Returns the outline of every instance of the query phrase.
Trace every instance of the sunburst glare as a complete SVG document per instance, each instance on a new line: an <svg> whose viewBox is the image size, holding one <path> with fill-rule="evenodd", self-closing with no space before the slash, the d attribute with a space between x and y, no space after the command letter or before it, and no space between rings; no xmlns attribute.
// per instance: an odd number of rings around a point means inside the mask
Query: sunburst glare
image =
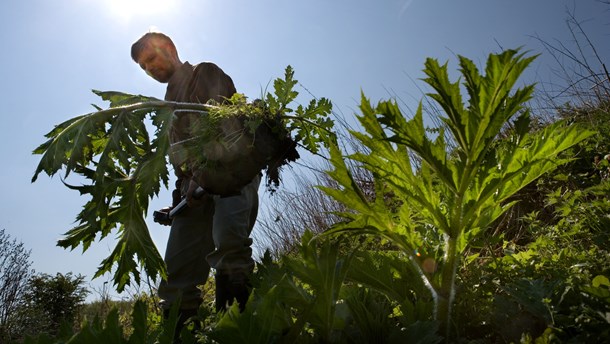
<svg viewBox="0 0 610 344"><path fill-rule="evenodd" d="M109 8L112 13L123 20L129 20L136 16L147 16L161 14L168 12L175 8L178 0L106 0Z"/></svg>

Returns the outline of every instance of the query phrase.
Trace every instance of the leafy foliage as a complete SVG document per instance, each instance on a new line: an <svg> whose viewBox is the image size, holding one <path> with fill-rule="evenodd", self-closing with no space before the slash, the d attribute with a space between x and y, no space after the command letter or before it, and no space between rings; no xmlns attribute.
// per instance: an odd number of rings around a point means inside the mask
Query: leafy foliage
<svg viewBox="0 0 610 344"><path fill-rule="evenodd" d="M278 262L274 262L268 252L257 267L254 283L255 288L244 312L240 314L237 306L232 307L217 323L207 336L216 342L223 343L245 342L252 343L284 343L288 342L305 343L377 342L400 343L406 340L421 343L439 343L442 338L437 335L438 324L417 316L413 306L403 308L403 304L367 286L371 284L387 286L386 292L404 293L410 286L408 272L404 270L404 265L398 265L396 270L378 269L397 258L389 254L382 256L371 256L352 242L342 241L332 241L318 237L307 231L303 236L297 256L285 256ZM371 277L379 274L379 282ZM395 286L408 286L405 290ZM424 302L416 307L426 307Z"/></svg>
<svg viewBox="0 0 610 344"><path fill-rule="evenodd" d="M23 312L18 312L24 305L24 295L27 288L27 284L34 271L31 269L30 252L25 249L23 243L18 243L14 238L12 241L10 237L3 228L0 232L0 342L9 342L13 339L21 337L24 329L23 325L25 317Z"/></svg>
<svg viewBox="0 0 610 344"><path fill-rule="evenodd" d="M196 335L198 342L230 343L239 342L281 343L356 342L422 343L457 342L495 343L510 342L595 342L608 336L610 305L609 201L610 185L600 172L608 170L605 161L591 169L591 158L607 148L607 108L591 109L600 120L569 116L572 109L566 106L562 121L536 127L524 103L532 96L532 85L513 91L519 75L533 59L513 50L490 56L483 74L467 58L459 57L463 82L449 82L448 69L430 58L426 63L426 82L435 90L430 96L444 111L442 128L424 128L422 107L407 121L394 101L384 101L374 106L363 95L360 120L366 132L352 132L369 153L357 153L344 157L335 145L330 146L333 169L329 174L339 187L320 187L343 205L337 213L344 221L335 225L329 234L375 234L374 238L357 236L315 236L306 231L294 255L284 255L274 262L268 253L256 269L253 292L243 314L236 305L225 313L211 314L204 305L199 315L203 330ZM171 342L177 319L175 309L163 324L143 306L136 304L132 317L133 331L126 330L119 316L112 313L106 320L85 324L80 332L61 331L58 342ZM296 83L288 69L286 79L274 82L276 95L254 106L237 97L229 107L214 109L227 115L249 112L255 114L247 127L253 132L268 113L284 113L285 128L292 128L287 103L298 97L292 89ZM369 171L373 178L367 190L351 169L353 163ZM505 220L517 203L530 213ZM196 337L183 331L183 343L193 343ZM323 116L309 122L316 128L323 128ZM35 343L50 343L54 340L41 335ZM518 237L511 226L518 226L525 235ZM469 99L463 101L461 91L466 90ZM203 111L208 108L201 106L188 111ZM181 106L161 102L162 106Z"/></svg>
<svg viewBox="0 0 610 344"><path fill-rule="evenodd" d="M373 107L363 95L359 120L367 133L351 133L371 151L369 155L358 153L347 156L374 173L377 197L372 201L365 197L353 179L338 149L331 149L334 170L328 173L341 185L339 189L324 188L325 192L346 205L352 211L341 213L347 221L334 227L329 233L376 234L388 239L402 250L435 300L435 319L440 321L446 335L450 335L451 309L455 294L455 280L462 252L501 215L513 205L508 199L521 189L568 159L557 158L558 154L592 134L575 126L560 122L548 126L537 132L529 132L529 112L523 105L531 96L534 86L528 86L512 91L519 76L535 57L526 57L514 49L490 55L483 76L471 60L459 57L463 83L449 81L447 67L432 59L426 60L426 81L436 92L429 95L443 109L446 116L441 118L444 124L436 138L430 139L424 126L421 105L411 120L406 120L395 102L385 101ZM432 253L432 257L438 267L427 271L418 263L417 250L424 245L424 238L439 238L438 251ZM497 147L496 142L503 127L515 116L514 129L506 146ZM412 164L411 155L415 155L422 162L418 169ZM465 105L462 99L461 86L467 91L469 97ZM451 152L446 139L446 134L456 146Z"/></svg>
<svg viewBox="0 0 610 344"><path fill-rule="evenodd" d="M306 108L299 104L295 111L289 107L299 94L293 89L297 82L294 78L294 72L289 65L286 69L284 79L277 78L274 83L274 94L268 93L263 100L258 99L250 104L242 94L236 94L219 106L209 106L207 115L190 121L190 138L181 142L177 147L183 146L189 159L180 167L184 170L192 171L194 178L199 184L213 193L222 194L233 194L251 181L252 176L264 169L267 179L267 187L273 193L280 184L280 171L283 166L298 159L299 155L295 149L297 144L315 154L335 140L335 136L332 131L333 123L329 116L333 105L325 98L311 100Z"/></svg>
<svg viewBox="0 0 610 344"><path fill-rule="evenodd" d="M150 277L165 276L165 268L161 257L155 247L144 220L150 198L158 194L162 183L167 185L168 177L166 154L169 144L167 136L172 107L154 99L111 92L93 91L103 99L110 102L110 108L74 118L58 125L47 136L49 140L37 148L33 153L43 155L32 180L35 181L40 171L52 175L64 168L66 178L72 171L89 180L91 184L79 186L67 186L91 197L77 217L79 225L68 231L58 245L72 250L81 244L85 252L98 235L101 240L118 227L118 242L109 257L104 260L96 273L96 277L111 271L116 263L114 280L120 292L130 282L130 273L139 284L138 262ZM155 138L151 139L144 121L148 115L156 127Z"/></svg>
<svg viewBox="0 0 610 344"><path fill-rule="evenodd" d="M302 143L305 148L314 153L319 152L320 142L327 146L332 141L333 133L332 135L333 122L328 116L332 109L332 104L327 98L312 99L306 107L300 105L294 110L286 106L295 100L299 93L293 90L298 81L294 79L294 70L289 65L285 71L285 75L284 79L276 79L274 82L275 97L269 92L265 98L268 109L271 114L278 114L285 119L285 124L288 130L295 133L295 140ZM295 115L290 115L293 111Z"/></svg>
<svg viewBox="0 0 610 344"><path fill-rule="evenodd" d="M70 119L58 125L46 135L47 141L34 150L34 154L43 155L33 177L34 182L42 171L51 176L64 169L64 179L74 172L87 180L87 184L78 186L65 183L68 187L90 197L77 217L78 225L65 233L65 237L58 242L58 246L73 249L81 245L85 252L95 240L107 237L113 230L117 229L117 244L109 256L101 262L95 277L114 271L113 279L118 291L122 290L133 281L140 283L140 268L153 279L166 276L165 265L150 236L145 220L150 199L158 194L162 185L168 186L167 154L170 147L168 135L172 118L179 112L199 113L204 118L232 115L248 116L251 110L253 116L249 128L261 124L262 120L256 117L261 106L241 103L237 106L215 107L199 104L167 102L147 97L116 92L93 91L104 100L110 102L110 107L104 110L96 106L98 111ZM277 96L266 95L266 112L280 117L279 129L297 131L298 140L303 140L305 148L316 152L325 142L333 122L328 119L331 106L328 100L313 101L305 108L299 106L294 115L288 115L292 110L286 106L295 99L297 92L292 90L297 81L293 79L292 67L287 67L285 81L279 79L274 83ZM210 134L197 138L202 141L211 140Z"/></svg>
<svg viewBox="0 0 610 344"><path fill-rule="evenodd" d="M43 274L39 274L32 277L28 282L28 287L24 295L25 304L19 311L25 313L24 326L24 334L33 335L43 333L53 336L57 335L61 332L63 327L70 328L76 324L86 296L89 292L84 286L84 277L80 275L75 276L70 273L64 274L58 273L54 276Z"/></svg>
<svg viewBox="0 0 610 344"><path fill-rule="evenodd" d="M278 77L274 82L274 92L266 93L264 99L258 99L253 102L249 103L244 95L237 93L221 105L213 103L206 107L207 116L202 116L200 121L193 123L192 134L197 140L190 140L188 144L195 158L204 159L199 162L204 163L210 159L205 156L199 157L197 152L204 151L207 144L216 140L222 140L224 145L229 146L235 143L239 137L245 134L255 134L257 129L263 124L267 124L275 133L280 138L289 133L293 133L296 142L312 153L317 153L321 148L326 147L334 140L333 127L333 122L329 117L332 110L332 104L327 98L311 99L306 107L299 104L295 110L289 107L297 98L299 94L294 88L298 82L294 77L294 71L290 65L286 67L284 79ZM222 120L232 118L238 118L243 121L244 130L240 129L227 135L222 133Z"/></svg>
<svg viewBox="0 0 610 344"><path fill-rule="evenodd" d="M149 321L150 310L146 302L142 300L137 300L134 304L131 319L132 332L126 336L117 308L113 308L104 319L97 317L90 321L85 322L77 333L68 328L63 330L56 338L43 334L33 337L29 337L23 342L27 344L74 343L103 344L109 343L126 344L138 344L142 343L169 344L174 343L174 333L178 317L178 308L172 309L169 316L162 326L155 327L151 327ZM196 342L195 337L186 335L182 337L182 343L187 344L192 344Z"/></svg>
<svg viewBox="0 0 610 344"><path fill-rule="evenodd" d="M270 263L270 255L266 258L260 274L259 286L254 292L244 314L239 314L235 306L219 321L211 338L220 342L228 342L242 341L268 343L273 339L292 340L300 338L305 342L336 342L345 324L342 310L343 306L337 302L340 298L340 292L351 257L338 257L338 247L327 242L311 241L312 236L309 232L304 235L300 249L300 257L287 258L281 267ZM270 332L261 332L262 327ZM309 337L308 341L303 336Z"/></svg>
<svg viewBox="0 0 610 344"><path fill-rule="evenodd" d="M458 302L465 333L469 331L471 338L483 337L483 333L495 333L504 341L514 341L520 339L523 333L528 333L534 338L541 335L550 335L567 342L587 342L606 337L608 326L608 302L603 297L609 288L604 285L604 278L610 273L608 220L607 216L610 206L607 197L610 184L606 182L583 190L567 191L559 189L547 196L547 207L553 207L555 218L549 219L538 216L539 211L532 212L524 220L535 239L525 245L519 245L505 239L503 255L482 257L464 268L464 293ZM474 297L478 299L479 308L464 304ZM483 329L481 323L485 323L493 329ZM487 308L486 313L482 312L480 308ZM514 314L509 320L506 314Z"/></svg>

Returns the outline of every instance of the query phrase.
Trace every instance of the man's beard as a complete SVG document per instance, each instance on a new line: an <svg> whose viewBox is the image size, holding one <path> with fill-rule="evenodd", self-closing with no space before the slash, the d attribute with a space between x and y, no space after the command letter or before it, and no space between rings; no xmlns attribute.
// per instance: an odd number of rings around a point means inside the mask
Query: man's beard
<svg viewBox="0 0 610 344"><path fill-rule="evenodd" d="M171 73L167 70L155 70L149 73L148 73L151 77L159 82L163 83L167 83L171 77Z"/></svg>

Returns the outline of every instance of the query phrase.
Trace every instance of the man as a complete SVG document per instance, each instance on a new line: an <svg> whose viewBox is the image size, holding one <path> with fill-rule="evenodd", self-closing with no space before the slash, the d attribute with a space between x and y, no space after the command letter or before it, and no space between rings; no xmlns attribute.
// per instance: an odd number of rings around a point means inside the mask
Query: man
<svg viewBox="0 0 610 344"><path fill-rule="evenodd" d="M193 113L175 113L170 128L170 160L177 176L176 189L173 193L174 207L182 196L187 198L189 207L175 216L171 223L171 229L165 255L168 274L167 281L162 281L158 291L163 309L167 310L176 300L181 299L181 321L195 315L202 300L200 290L196 287L205 283L211 266L216 270L216 311L223 310L236 299L242 312L249 296L248 279L254 265L252 255L250 234L257 216L259 175L238 194L226 196L208 194L198 200L193 197L193 191L199 186L192 178L194 172L187 169L189 158L181 148L179 143L190 137L189 127L201 115ZM236 91L232 79L213 63L204 62L194 66L179 59L175 45L169 37L161 33L149 32L132 45L131 56L153 79L167 84L165 100L195 103L205 103L211 100L219 102L231 97Z"/></svg>

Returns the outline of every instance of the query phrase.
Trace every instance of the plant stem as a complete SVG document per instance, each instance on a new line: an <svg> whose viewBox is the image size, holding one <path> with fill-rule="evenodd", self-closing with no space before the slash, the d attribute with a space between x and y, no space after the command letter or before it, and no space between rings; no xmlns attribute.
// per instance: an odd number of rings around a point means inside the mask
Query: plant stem
<svg viewBox="0 0 610 344"><path fill-rule="evenodd" d="M455 280L457 268L460 258L457 251L457 239L447 235L445 261L441 273L441 286L438 295L437 307L435 311L435 319L440 322L441 328L445 333L445 337L448 341L450 337L450 330L452 305L455 293Z"/></svg>
<svg viewBox="0 0 610 344"><path fill-rule="evenodd" d="M206 113L211 109L215 107L214 106L203 104L191 103L158 100L154 101L149 101L120 106L113 107L95 112L98 116L102 116L106 114L113 114L117 112L122 112L124 111L131 112L135 110L148 109L170 108L170 109L186 111L194 111Z"/></svg>

